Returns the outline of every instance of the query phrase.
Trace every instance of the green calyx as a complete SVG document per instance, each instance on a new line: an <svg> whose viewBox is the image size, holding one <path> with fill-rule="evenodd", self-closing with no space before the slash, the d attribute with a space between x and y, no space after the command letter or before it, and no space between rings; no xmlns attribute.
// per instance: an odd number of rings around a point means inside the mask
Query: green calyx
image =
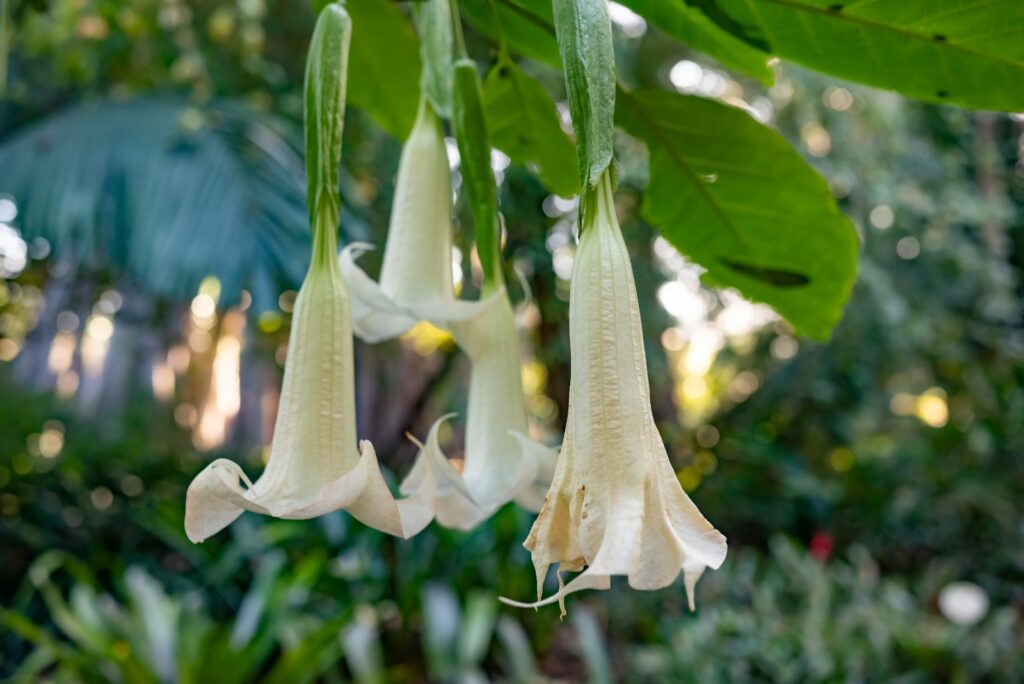
<svg viewBox="0 0 1024 684"><path fill-rule="evenodd" d="M351 21L343 5L339 3L330 3L320 13L310 45L305 75L305 134L309 213L313 234L313 256L311 267L337 263L337 236L340 208L340 179L341 147L346 98L348 57L351 32Z"/></svg>
<svg viewBox="0 0 1024 684"><path fill-rule="evenodd" d="M486 283L500 287L503 282L500 249L501 232L496 185L490 158L490 145L483 108L480 82L475 63L471 59L464 57L457 60L453 66L452 123L460 155L463 186L467 194L473 217L476 245Z"/></svg>

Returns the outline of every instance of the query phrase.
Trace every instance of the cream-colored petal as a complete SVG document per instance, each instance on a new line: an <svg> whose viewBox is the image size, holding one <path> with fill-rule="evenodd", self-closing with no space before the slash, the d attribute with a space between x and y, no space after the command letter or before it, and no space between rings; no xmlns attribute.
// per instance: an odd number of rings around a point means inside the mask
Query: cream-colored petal
<svg viewBox="0 0 1024 684"><path fill-rule="evenodd" d="M192 483L187 493L186 534L192 542L200 542L224 528L246 510L286 519L308 519L344 508L363 523L392 535L408 538L423 530L433 517L432 505L422 496L412 496L396 501L383 478L372 445L363 440L360 460L353 470L320 488L306 504L294 508L272 498L258 496L252 486L243 489L240 483L249 481L235 462L222 459L210 464Z"/></svg>
<svg viewBox="0 0 1024 684"><path fill-rule="evenodd" d="M726 540L700 513L680 487L652 417L647 370L636 291L630 261L615 214L610 180L606 175L598 189L576 251L570 294L570 335L572 374L566 434L551 486L540 513L524 546L531 550L538 578L538 598L550 564L558 564L561 570L586 570L552 596L532 606L563 600L568 593L608 583L611 575L625 575L633 589L656 589L668 586L683 572L690 602L694 584L705 567L719 568L726 555Z"/></svg>
<svg viewBox="0 0 1024 684"><path fill-rule="evenodd" d="M351 297L351 313L354 332L361 339L369 343L375 343L394 338L405 333L420 320L414 314L398 305L384 293L380 286L375 282L356 264L355 259L363 253L375 248L365 243L353 243L344 248L340 256L341 271Z"/></svg>
<svg viewBox="0 0 1024 684"><path fill-rule="evenodd" d="M313 265L296 299L283 385L267 469L252 485L237 464L221 459L205 468L190 486L186 500L186 533L192 541L201 541L228 525L245 509L282 518L305 519L343 508L365 523L395 536L408 537L425 527L433 516L433 508L423 495L396 501L383 478L372 445L364 441L357 452L351 324L347 296L340 273L340 264L332 258Z"/></svg>
<svg viewBox="0 0 1024 684"><path fill-rule="evenodd" d="M454 299L451 230L451 192L449 165L441 122L424 96L413 129L402 150L379 283L384 294L400 306L409 307L421 302L434 302Z"/></svg>
<svg viewBox="0 0 1024 684"><path fill-rule="evenodd" d="M439 426L455 414L449 414L438 419L431 428L425 443L420 443L413 438L420 448L416 461L408 476L402 483L400 489L403 494L420 497L430 501L437 520L442 526L463 530L471 529L487 518L493 511L476 505L460 474L444 455L438 441Z"/></svg>
<svg viewBox="0 0 1024 684"><path fill-rule="evenodd" d="M236 463L226 459L218 459L212 462L197 475L188 488L186 498L185 530L188 538L194 543L199 543L226 527L241 515L244 510L250 510L264 514L269 513L266 509L250 501L245 495L253 487L248 478Z"/></svg>
<svg viewBox="0 0 1024 684"><path fill-rule="evenodd" d="M528 459L530 466L521 468L519 484L517 483L515 500L518 505L532 512L540 512L554 474L559 450L541 444L518 432L512 432L513 436L518 443L524 459Z"/></svg>
<svg viewBox="0 0 1024 684"><path fill-rule="evenodd" d="M456 298L453 283L451 205L451 192L447 152L440 121L424 98L413 130L403 149L379 282L375 283L354 261L370 247L362 243L351 245L341 252L342 273L352 294L352 314L355 334L365 341L375 343L401 335L419 321L428 320L443 327L480 316L490 305L489 301L463 301Z"/></svg>
<svg viewBox="0 0 1024 684"><path fill-rule="evenodd" d="M510 303L503 292L490 298L491 303L480 316L450 326L456 341L471 359L472 366L468 399L464 478L477 503L501 505L513 498L522 478L521 473L533 465L524 458L520 444L513 433L527 434L528 426L522 382L518 343L518 336Z"/></svg>

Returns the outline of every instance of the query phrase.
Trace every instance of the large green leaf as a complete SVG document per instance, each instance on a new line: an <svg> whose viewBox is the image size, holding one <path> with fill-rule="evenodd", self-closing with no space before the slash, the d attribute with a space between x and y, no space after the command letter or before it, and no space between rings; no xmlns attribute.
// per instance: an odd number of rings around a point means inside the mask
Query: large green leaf
<svg viewBox="0 0 1024 684"><path fill-rule="evenodd" d="M652 90L619 94L618 122L630 133L646 142L650 152L650 177L644 200L643 212L672 244L707 270L708 279L719 285L735 287L748 297L769 304L803 333L823 340L839 320L855 276L858 244L852 225L836 207L825 180L803 160L781 135L757 122L744 111L706 99Z"/></svg>
<svg viewBox="0 0 1024 684"><path fill-rule="evenodd" d="M571 140L562 129L554 103L542 85L509 60L501 58L487 74L484 85L484 98L491 143L517 163L533 166L544 184L557 195L570 198L578 192L578 180L575 162L575 152Z"/></svg>
<svg viewBox="0 0 1024 684"><path fill-rule="evenodd" d="M303 161L292 127L236 104L221 102L201 108L180 101L159 99L85 105L57 115L20 132L0 146L0 194L11 194L18 206L19 227L27 241L40 236L50 241L56 258L116 272L127 271L152 293L180 301L191 299L203 277L214 275L222 282L222 304L236 303L243 287L253 294L255 311L276 308L279 291L299 285L309 260L310 243ZM351 228L355 217L345 216L342 223Z"/></svg>
<svg viewBox="0 0 1024 684"><path fill-rule="evenodd" d="M560 68L561 62L553 25L551 0L461 0L459 4L463 17L477 30L498 44L503 40L512 52Z"/></svg>
<svg viewBox="0 0 1024 684"><path fill-rule="evenodd" d="M765 44L779 56L821 71L931 101L953 103L968 107L1014 111L1024 109L1024 3L1020 0L851 0L843 3L832 0L686 0L691 4L703 7L709 17L754 43Z"/></svg>
<svg viewBox="0 0 1024 684"><path fill-rule="evenodd" d="M395 3L383 0L346 0L345 5L353 24L350 57L350 74L347 98L351 104L368 112L381 127L396 138L404 140L412 128L418 108L421 68L418 40L410 22Z"/></svg>
<svg viewBox="0 0 1024 684"><path fill-rule="evenodd" d="M723 64L756 78L764 84L769 85L774 81L774 75L768 64L770 55L721 28L697 8L687 4L685 0L620 0L621 4L641 15L669 35L679 40L690 48L704 52L715 58Z"/></svg>

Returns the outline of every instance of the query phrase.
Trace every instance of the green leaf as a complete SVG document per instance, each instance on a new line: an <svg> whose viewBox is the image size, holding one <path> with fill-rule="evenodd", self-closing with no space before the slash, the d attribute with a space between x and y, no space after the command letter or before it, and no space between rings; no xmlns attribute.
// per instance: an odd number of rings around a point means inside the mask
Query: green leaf
<svg viewBox="0 0 1024 684"><path fill-rule="evenodd" d="M321 11L309 46L305 74L304 98L307 187L307 201L311 224L316 225L316 218L324 211L333 217L332 230L336 230L338 213L340 209L340 180L341 146L345 112L348 52L352 23L341 4L331 3Z"/></svg>
<svg viewBox="0 0 1024 684"><path fill-rule="evenodd" d="M620 0L621 4L641 15L668 34L693 49L706 53L725 65L755 78L765 85L772 85L775 76L768 65L770 55L722 29L697 8L687 5L685 0Z"/></svg>
<svg viewBox="0 0 1024 684"><path fill-rule="evenodd" d="M431 0L417 5L415 15L417 27L421 42L421 56L423 63L421 86L428 100L440 116L448 119L451 115L452 83L452 49L453 45L452 12L449 0Z"/></svg>
<svg viewBox="0 0 1024 684"><path fill-rule="evenodd" d="M747 297L771 305L800 332L824 340L840 318L855 277L858 242L851 224L836 206L824 179L776 132L755 121L746 112L706 99L655 90L620 93L619 122L628 132L646 142L650 152L650 176L642 211L672 244L704 268L709 279L718 285L735 287Z"/></svg>
<svg viewBox="0 0 1024 684"><path fill-rule="evenodd" d="M571 115L576 136L577 154L581 184L587 188L595 187L604 171L611 165L613 159L615 95L616 81L610 21L605 0L553 0L556 31L564 68Z"/></svg>
<svg viewBox="0 0 1024 684"><path fill-rule="evenodd" d="M452 125L458 146L463 183L472 211L477 249L485 279L490 283L499 284L501 279L497 191L490 158L490 145L475 62L463 57L453 65L452 114Z"/></svg>
<svg viewBox="0 0 1024 684"><path fill-rule="evenodd" d="M8 0L0 0L0 97L3 97L6 91L8 54L10 49L10 40L8 24L9 20L9 11Z"/></svg>
<svg viewBox="0 0 1024 684"><path fill-rule="evenodd" d="M541 180L552 192L563 197L572 197L579 189L573 144L561 127L556 107L543 86L508 59L500 59L489 71L484 82L485 108L492 144L517 163L534 166Z"/></svg>
<svg viewBox="0 0 1024 684"><path fill-rule="evenodd" d="M905 0L889 2L874 0L700 0L701 5L713 8L707 14L725 29L743 33L749 41L766 43L777 55L817 70L929 101L959 104L967 107L1013 111L1024 110L1024 2L1017 0Z"/></svg>
<svg viewBox="0 0 1024 684"><path fill-rule="evenodd" d="M345 5L352 19L353 33L351 44L350 69L357 76L350 80L348 97L351 104L365 110L386 132L403 141L412 129L418 107L421 69L418 40L411 24L394 3L382 0L346 0Z"/></svg>
<svg viewBox="0 0 1024 684"><path fill-rule="evenodd" d="M459 5L462 16L478 31L496 43L501 44L503 39L511 52L546 63L557 68L561 68L561 59L555 38L551 0L460 0Z"/></svg>

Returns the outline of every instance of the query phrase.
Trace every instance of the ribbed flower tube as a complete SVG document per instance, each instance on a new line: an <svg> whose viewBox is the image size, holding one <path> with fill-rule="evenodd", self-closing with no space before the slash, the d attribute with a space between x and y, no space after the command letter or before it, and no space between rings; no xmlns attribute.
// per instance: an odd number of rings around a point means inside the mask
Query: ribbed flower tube
<svg viewBox="0 0 1024 684"><path fill-rule="evenodd" d="M682 571L691 608L694 585L706 567L719 568L726 555L726 540L704 517L681 488L653 419L639 308L631 264L616 217L610 176L605 172L591 198L577 248L570 289L570 337L572 372L567 426L552 485L524 546L531 551L537 575L539 601L529 604L502 599L509 604L532 608L558 601L564 609L564 596L586 588L608 589L611 576L624 575L633 589L652 590L670 585ZM562 571L584 571L554 594L541 601L543 582L552 563Z"/></svg>
<svg viewBox="0 0 1024 684"><path fill-rule="evenodd" d="M350 244L342 253L342 272L352 296L354 334L372 344L401 335L422 319L442 323L468 319L479 314L487 303L457 300L454 292L452 258L451 182L447 153L441 122L424 97L420 103L416 122L402 150L379 282L375 282L355 263L356 257L374 247L364 243Z"/></svg>

